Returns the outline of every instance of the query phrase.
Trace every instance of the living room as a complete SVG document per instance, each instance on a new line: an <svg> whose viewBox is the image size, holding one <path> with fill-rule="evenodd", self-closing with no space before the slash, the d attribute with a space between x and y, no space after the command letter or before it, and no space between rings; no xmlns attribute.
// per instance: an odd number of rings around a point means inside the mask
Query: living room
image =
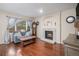
<svg viewBox="0 0 79 59"><path fill-rule="evenodd" d="M74 54L69 54L70 52L69 50L69 53L66 53L68 50L65 52L65 48L69 48L69 46L65 46L65 44L70 43L65 41L67 38L68 40L67 36L68 38L70 34L75 34L76 32L76 27L78 27L79 28L77 25L79 25L79 24L75 25L74 24L76 23L76 19L77 17L75 16L79 16L79 14L77 10L79 8L79 4L75 3L36 3L38 4L32 3L4 3L0 4L0 32L1 30L0 34L1 38L0 36L0 50L5 52L0 52L0 55L3 56L56 56L73 55L79 55L79 54L76 53L79 52L79 51L72 53ZM71 21L68 22L67 19L70 17L73 17L70 20L73 18L74 19L71 23Z"/></svg>

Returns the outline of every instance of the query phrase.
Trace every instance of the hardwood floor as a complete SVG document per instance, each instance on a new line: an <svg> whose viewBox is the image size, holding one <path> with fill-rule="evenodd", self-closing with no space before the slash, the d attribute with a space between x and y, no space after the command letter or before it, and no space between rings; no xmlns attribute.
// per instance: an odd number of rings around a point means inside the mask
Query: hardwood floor
<svg viewBox="0 0 79 59"><path fill-rule="evenodd" d="M16 56L63 56L64 54L64 50L63 45L57 44L50 44L46 42L40 40L36 40L36 42L31 44L24 47L20 47L22 46L19 44L14 45L13 43L12 43L8 45L0 45L0 55L3 56L13 56L11 55Z"/></svg>

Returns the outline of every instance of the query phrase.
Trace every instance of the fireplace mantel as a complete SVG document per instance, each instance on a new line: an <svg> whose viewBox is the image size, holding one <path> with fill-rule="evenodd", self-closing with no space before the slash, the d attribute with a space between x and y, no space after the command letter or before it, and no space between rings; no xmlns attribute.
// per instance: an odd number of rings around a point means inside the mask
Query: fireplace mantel
<svg viewBox="0 0 79 59"><path fill-rule="evenodd" d="M43 28L43 40L50 43L55 43L56 41L56 29L54 28ZM46 39L45 36L45 31L53 31L53 40Z"/></svg>

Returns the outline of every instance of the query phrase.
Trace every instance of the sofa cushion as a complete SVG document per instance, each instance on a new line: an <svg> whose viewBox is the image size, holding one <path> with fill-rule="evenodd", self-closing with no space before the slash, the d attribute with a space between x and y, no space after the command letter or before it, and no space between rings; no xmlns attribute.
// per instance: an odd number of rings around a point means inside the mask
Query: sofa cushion
<svg viewBox="0 0 79 59"><path fill-rule="evenodd" d="M31 31L27 31L29 32L26 32L25 36L31 36L32 35Z"/></svg>

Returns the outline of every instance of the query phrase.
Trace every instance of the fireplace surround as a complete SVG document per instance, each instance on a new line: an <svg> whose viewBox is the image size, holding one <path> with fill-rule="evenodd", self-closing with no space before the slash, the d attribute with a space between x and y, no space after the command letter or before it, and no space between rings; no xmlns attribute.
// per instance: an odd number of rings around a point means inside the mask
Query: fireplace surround
<svg viewBox="0 0 79 59"><path fill-rule="evenodd" d="M55 43L56 41L56 28L43 28L43 36L42 34L43 38L42 40L50 43ZM49 32L48 36L49 34L49 37L47 38L46 36L45 38L46 34L45 36L45 31L48 33ZM52 37L53 38L49 38L51 35Z"/></svg>

